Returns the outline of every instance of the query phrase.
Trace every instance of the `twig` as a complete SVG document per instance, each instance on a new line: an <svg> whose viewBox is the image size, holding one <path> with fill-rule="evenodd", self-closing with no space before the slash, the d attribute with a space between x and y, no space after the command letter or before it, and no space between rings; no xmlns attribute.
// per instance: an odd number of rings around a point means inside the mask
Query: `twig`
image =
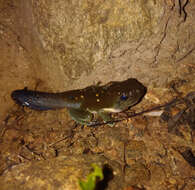
<svg viewBox="0 0 195 190"><path fill-rule="evenodd" d="M94 127L107 124L113 123L117 123L128 119L131 118L141 115L142 115L146 113L151 112L155 110L160 110L162 108L171 106L171 105L176 103L176 102L180 99L176 98L171 101L162 105L157 106L150 109L145 110L137 113L135 113L131 115L127 116L127 118L119 119L110 121L102 122L94 123L90 125L88 126L90 127Z"/></svg>

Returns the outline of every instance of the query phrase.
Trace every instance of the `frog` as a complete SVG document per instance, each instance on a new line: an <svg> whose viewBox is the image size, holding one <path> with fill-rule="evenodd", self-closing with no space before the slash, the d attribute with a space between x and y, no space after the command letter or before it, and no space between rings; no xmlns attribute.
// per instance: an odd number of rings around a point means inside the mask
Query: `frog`
<svg viewBox="0 0 195 190"><path fill-rule="evenodd" d="M94 123L93 118L96 113L105 123L111 121L112 121L111 113L118 113L128 109L140 102L146 93L148 89L140 82L134 78L130 78L123 81L112 81L104 85L94 85L81 89L70 90L62 92L53 93L33 90L29 90L26 88L18 90L14 90L11 94L11 98L18 104L22 106L25 106L31 109L42 111L49 110L61 109L66 108L68 111L72 119L78 123L84 125L91 125ZM113 126L113 123L110 123L110 126Z"/></svg>

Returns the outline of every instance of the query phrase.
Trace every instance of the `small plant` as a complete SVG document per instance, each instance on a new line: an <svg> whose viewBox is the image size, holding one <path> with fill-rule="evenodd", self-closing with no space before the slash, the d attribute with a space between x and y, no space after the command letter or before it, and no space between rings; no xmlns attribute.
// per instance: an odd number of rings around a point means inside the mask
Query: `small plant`
<svg viewBox="0 0 195 190"><path fill-rule="evenodd" d="M79 185L81 190L94 190L96 185L96 181L98 177L101 180L103 180L103 173L101 168L95 164L92 164L92 166L94 170L94 171L87 176L87 180L85 181L79 180Z"/></svg>

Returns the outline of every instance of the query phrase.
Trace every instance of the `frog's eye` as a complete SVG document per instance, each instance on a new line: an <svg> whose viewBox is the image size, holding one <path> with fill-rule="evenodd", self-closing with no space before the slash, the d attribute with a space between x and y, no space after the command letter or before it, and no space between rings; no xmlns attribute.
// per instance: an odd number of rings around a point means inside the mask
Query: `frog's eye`
<svg viewBox="0 0 195 190"><path fill-rule="evenodd" d="M122 94L120 98L122 101L126 101L128 98L129 97L124 94Z"/></svg>

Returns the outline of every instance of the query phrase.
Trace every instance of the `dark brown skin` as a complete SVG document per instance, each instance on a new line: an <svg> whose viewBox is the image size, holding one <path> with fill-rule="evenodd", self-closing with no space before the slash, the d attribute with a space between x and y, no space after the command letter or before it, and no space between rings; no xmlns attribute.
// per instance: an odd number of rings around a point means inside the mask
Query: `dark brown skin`
<svg viewBox="0 0 195 190"><path fill-rule="evenodd" d="M106 121L111 118L107 116L109 112L120 112L127 109L132 106L138 103L146 93L146 88L138 80L131 78L121 82L111 82L103 86L91 86L83 89L67 91L60 93L48 93L44 92L27 90L27 89L13 91L11 95L12 99L17 103L21 105L26 106L32 109L41 110L58 109L66 107L69 111L72 118L78 122L84 124L90 124L91 119L93 113L98 113L102 117L104 121Z"/></svg>

